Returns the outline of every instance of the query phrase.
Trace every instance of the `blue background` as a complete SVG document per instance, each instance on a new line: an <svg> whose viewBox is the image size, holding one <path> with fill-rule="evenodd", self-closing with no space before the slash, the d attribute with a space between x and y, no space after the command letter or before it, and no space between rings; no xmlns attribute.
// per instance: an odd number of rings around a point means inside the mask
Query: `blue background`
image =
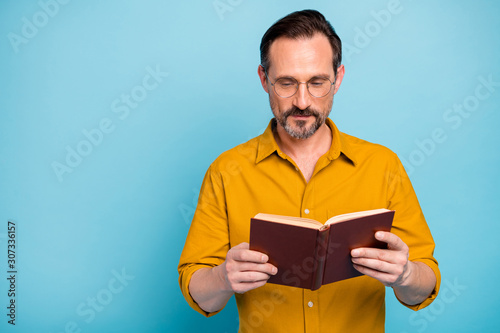
<svg viewBox="0 0 500 333"><path fill-rule="evenodd" d="M263 132L271 116L268 100L257 79L260 37L274 21L293 11L311 7L320 10L331 22L344 42L345 79L335 101L331 117L342 131L392 148L405 163L437 244L436 254L443 277L442 293L430 308L415 313L401 306L387 290L387 332L496 332L500 330L498 303L499 244L499 189L498 163L500 88L500 4L495 1L410 0L392 1L246 1L242 0L198 1L73 1L55 6L52 0L32 1L1 1L0 12L0 331L4 332L177 332L235 332L239 324L234 300L217 316L207 319L190 309L179 291L176 269L205 170L220 153ZM8 219L17 223L17 314L15 327L7 323L7 262L6 239ZM66 164L68 149L79 149L86 155L57 177L53 163ZM137 101L127 106L120 98L133 93ZM84 130L94 134L96 144L89 145ZM103 120L109 133L95 134ZM161 72L156 81L147 76L150 70ZM94 311L88 303L94 299L101 303ZM125 281L116 280L117 273L126 275ZM465 109L461 116L452 107Z"/></svg>

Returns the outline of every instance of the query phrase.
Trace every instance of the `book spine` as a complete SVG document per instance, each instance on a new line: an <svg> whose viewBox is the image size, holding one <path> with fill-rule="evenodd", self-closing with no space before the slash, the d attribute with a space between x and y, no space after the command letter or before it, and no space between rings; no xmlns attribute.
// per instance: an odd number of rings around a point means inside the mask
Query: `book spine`
<svg viewBox="0 0 500 333"><path fill-rule="evenodd" d="M315 261L314 271L313 273L311 290L317 290L322 286L323 282L323 277L325 268L325 264L328 246L329 230L329 225L318 230L318 234L316 243L315 254L314 263Z"/></svg>

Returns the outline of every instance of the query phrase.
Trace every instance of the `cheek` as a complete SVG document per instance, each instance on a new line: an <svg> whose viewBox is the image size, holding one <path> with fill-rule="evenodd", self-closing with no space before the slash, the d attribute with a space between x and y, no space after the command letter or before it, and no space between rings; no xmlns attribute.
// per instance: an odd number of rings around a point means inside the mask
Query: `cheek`
<svg viewBox="0 0 500 333"><path fill-rule="evenodd" d="M319 106L320 106L320 110L324 112L330 112L333 104L333 96L326 98L321 103Z"/></svg>
<svg viewBox="0 0 500 333"><path fill-rule="evenodd" d="M278 98L275 96L271 96L270 94L270 103L271 109L275 112L282 113L292 107L291 101Z"/></svg>
<svg viewBox="0 0 500 333"><path fill-rule="evenodd" d="M277 100L274 96L270 95L269 99L271 108L272 109L274 113L279 112L280 108L279 102Z"/></svg>

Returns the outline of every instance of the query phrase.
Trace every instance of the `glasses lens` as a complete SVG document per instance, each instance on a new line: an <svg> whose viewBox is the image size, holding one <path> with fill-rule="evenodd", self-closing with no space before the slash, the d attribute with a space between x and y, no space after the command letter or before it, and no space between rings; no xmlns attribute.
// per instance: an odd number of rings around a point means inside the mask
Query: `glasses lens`
<svg viewBox="0 0 500 333"><path fill-rule="evenodd" d="M315 97L321 97L326 96L329 92L331 88L332 84L330 80L325 78L314 78L307 83L307 86L310 94Z"/></svg>
<svg viewBox="0 0 500 333"><path fill-rule="evenodd" d="M295 93L298 89L298 82L295 80L291 78L281 78L276 81L274 85L276 93L280 96L285 98L290 97L295 94Z"/></svg>
<svg viewBox="0 0 500 333"><path fill-rule="evenodd" d="M274 87L276 94L283 98L287 98L293 96L297 91L300 83L293 78L280 78L274 83ZM332 86L332 82L326 78L314 78L307 82L307 88L310 94L314 97L323 97L327 95L330 91Z"/></svg>

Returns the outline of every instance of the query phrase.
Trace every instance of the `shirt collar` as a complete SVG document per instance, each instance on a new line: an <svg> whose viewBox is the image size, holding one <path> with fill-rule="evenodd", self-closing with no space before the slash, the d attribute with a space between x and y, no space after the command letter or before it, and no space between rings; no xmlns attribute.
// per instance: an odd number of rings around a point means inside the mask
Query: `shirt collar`
<svg viewBox="0 0 500 333"><path fill-rule="evenodd" d="M329 118L326 118L326 123L332 132L332 143L330 148L326 155L329 160L333 160L339 157L341 153L351 161L355 166L357 163L349 143L341 132L337 128L333 121ZM273 133L276 125L276 121L274 117L270 121L264 133L259 137L259 141L256 160L256 164L260 162L275 152L281 157L283 158L284 154L276 143Z"/></svg>

